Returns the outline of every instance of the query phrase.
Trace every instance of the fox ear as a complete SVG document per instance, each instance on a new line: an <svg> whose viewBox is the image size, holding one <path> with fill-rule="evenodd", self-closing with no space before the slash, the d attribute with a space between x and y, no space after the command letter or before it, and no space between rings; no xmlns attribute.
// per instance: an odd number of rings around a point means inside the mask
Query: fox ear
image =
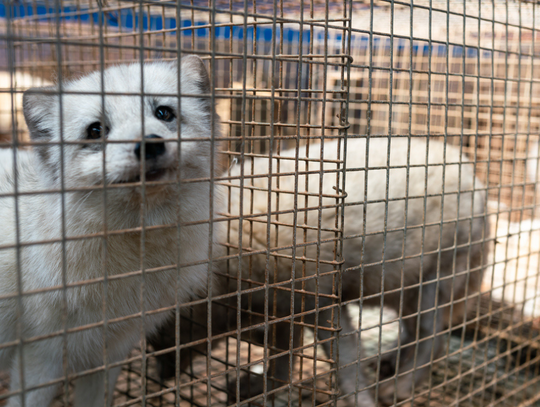
<svg viewBox="0 0 540 407"><path fill-rule="evenodd" d="M189 72L193 73L198 77L194 80L201 93L207 94L211 92L211 89L209 76L203 60L199 57L195 55L189 55L181 58L181 70L184 72Z"/></svg>
<svg viewBox="0 0 540 407"><path fill-rule="evenodd" d="M31 138L35 140L52 137L52 130L50 127L50 120L51 114L58 91L56 87L50 86L51 87L31 88L25 91L23 97L23 110L25 119L30 132Z"/></svg>

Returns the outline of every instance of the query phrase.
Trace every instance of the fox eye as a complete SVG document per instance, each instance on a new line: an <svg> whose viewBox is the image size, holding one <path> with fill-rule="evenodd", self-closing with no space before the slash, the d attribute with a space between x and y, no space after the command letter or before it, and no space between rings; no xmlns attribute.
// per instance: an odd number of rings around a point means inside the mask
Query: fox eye
<svg viewBox="0 0 540 407"><path fill-rule="evenodd" d="M108 133L108 128L104 129L101 123L99 122L95 122L91 124L90 124L87 129L87 139L91 139L93 140L101 138L104 134L104 133Z"/></svg>
<svg viewBox="0 0 540 407"><path fill-rule="evenodd" d="M164 106L159 106L155 111L155 116L160 120L167 122L171 122L175 117L175 115L173 111L170 107Z"/></svg>

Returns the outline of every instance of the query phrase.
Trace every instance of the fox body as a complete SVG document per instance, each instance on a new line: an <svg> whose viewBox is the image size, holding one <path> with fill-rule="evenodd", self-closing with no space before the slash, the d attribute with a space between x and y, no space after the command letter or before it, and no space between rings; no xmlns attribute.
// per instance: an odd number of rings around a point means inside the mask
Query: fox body
<svg viewBox="0 0 540 407"><path fill-rule="evenodd" d="M303 313L303 322L316 327L329 327L329 320L337 327L331 294L337 294L338 279L334 271L336 232L336 197L345 196L343 257L344 263L341 278L341 300L346 303L362 300L363 304L382 305L393 308L402 314L399 367L397 361L397 349L382 356L381 379L401 373L396 383L393 379L380 382L378 395L380 400L388 404L411 395L413 382L418 383L426 377L432 354L436 357L443 349L443 338L436 335L450 325L463 324L467 307L472 305L480 287L486 257L488 226L485 214L486 196L484 187L474 174L474 165L461 155L457 147L422 139L389 138L351 139L347 141L347 168L345 186L337 184L338 145L336 141L325 142L321 161L321 145L313 144L307 152L301 147L298 159L295 150L281 151L279 159L257 158L231 169L230 206L231 213L229 247L232 254L243 253L239 263L236 256L218 270L213 296L232 294L230 298L213 302L212 335L235 331L240 323L243 330L265 320L259 316L269 310L280 318ZM341 313L339 344L339 365L338 384L346 402L364 407L376 405L369 391L354 393L368 385L358 361L358 334L344 306ZM268 341L275 337L277 352L289 349L291 323L287 321L268 325L277 332L268 332ZM251 378L242 378L239 397L246 398L263 391L262 377L250 373ZM271 375L282 383L289 381L289 354L276 358ZM180 329L181 343L207 336L206 324L194 329ZM174 347L174 331L172 324L157 335L157 347L165 348L163 341ZM250 310L239 322L232 308L236 307L238 286L244 290L250 288L249 293L242 294L241 307ZM331 330L318 328L316 334L330 356L332 347ZM205 304L194 307L194 321L204 320L207 309ZM294 324L293 345L299 347L301 324ZM298 290L291 310L291 289ZM179 358L187 366L188 352ZM292 262L291 258L321 260ZM252 335L252 341L259 337L262 344L265 335ZM163 357L164 370L172 359ZM184 314L183 322L188 327L190 318ZM266 297L264 282L270 283ZM415 346L419 341L417 354L415 364Z"/></svg>
<svg viewBox="0 0 540 407"><path fill-rule="evenodd" d="M210 237L219 235L218 223L211 234L208 219L213 218L209 196L215 196L215 209L221 200L209 181L216 148L212 147L211 133L218 134L212 123L216 122L214 108L203 95L211 92L206 68L198 57L188 56L177 62L117 66L48 88L30 89L24 95L24 111L32 141L39 143L30 151L3 150L0 154L0 247L0 345L23 339L24 345L0 347L0 369L11 369L11 391L20 392L9 399L8 407L21 406L24 397L25 406L48 406L58 391L59 384L37 387L52 381L102 366L108 369L75 378L75 406L101 406L110 401L120 366L108 368L108 364L123 360L145 333L151 333L166 317L167 313L147 313L191 298L207 285ZM182 94L193 95L178 97L179 77ZM185 179L202 179L198 182L182 183Z"/></svg>

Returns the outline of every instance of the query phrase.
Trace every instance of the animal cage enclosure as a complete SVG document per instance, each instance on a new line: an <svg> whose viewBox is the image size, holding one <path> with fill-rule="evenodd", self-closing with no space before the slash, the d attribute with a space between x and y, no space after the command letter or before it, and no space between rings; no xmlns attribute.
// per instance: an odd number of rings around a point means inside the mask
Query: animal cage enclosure
<svg viewBox="0 0 540 407"><path fill-rule="evenodd" d="M14 334L0 334L0 406L28 405L31 395L50 388L54 406L105 405L107 397L113 406L327 406L534 406L540 404L540 190L539 5L523 1L307 1L31 0L10 0L0 4L0 215L4 237L0 241L0 312L0 330ZM138 175L125 181L107 181L116 146L126 145L137 155ZM49 378L30 376L34 363L23 358L42 344L58 362L59 372ZM55 205L55 217L34 220L57 232L26 231L24 216L34 219L26 200ZM178 153L173 181L165 181L145 166L172 147ZM177 203L167 223L152 212L151 201L170 183ZM57 277L32 287L28 276L48 260L34 255L40 251L56 256ZM137 335L136 347L119 358L110 337L131 323ZM37 174L47 187L30 191L21 180L33 160L46 163ZM137 129L129 140L116 140L114 120L126 120ZM77 383L100 374L96 389L77 397ZM91 275L81 279L70 274L79 262L98 265ZM90 202L103 210L88 230L81 226L93 209L79 211ZM171 286L177 297L166 304L146 298ZM100 317L71 324L92 300ZM117 239L132 241L134 261L115 251ZM75 115L88 126L85 140L73 139ZM128 213L136 201L130 226L117 226L107 206L120 218ZM110 292L129 282L134 287L127 297L112 298ZM109 85L119 64L131 64L130 73ZM32 306L48 295L57 302L46 312ZM120 314L110 311L114 304L132 301L135 308ZM97 346L82 342L84 332L97 332ZM195 270L204 270L202 281L181 279ZM36 329L56 317L59 325L39 333ZM172 255L153 255L169 243L174 247ZM117 205L115 201L123 189L134 195ZM161 143L162 136L149 128L172 132L173 137ZM179 107L171 113L152 98ZM92 246L96 258L76 252ZM87 173L104 178L87 185ZM38 129L55 118L58 128ZM121 88L125 83L141 84L135 91ZM204 61L203 69L187 55L196 55ZM11 204L14 209L11 219L1 214ZM78 165L92 155L94 167ZM112 137L93 137L92 131L104 131ZM201 162L208 167L202 176L196 170ZM195 201L188 192L204 190ZM154 116L145 115L148 98ZM80 159L64 164L78 150ZM71 363L73 352L85 363ZM90 92L87 78L96 71ZM171 283L160 289L161 276ZM2 319L12 306L14 317ZM106 385L118 373L114 388ZM204 152L191 147L202 142Z"/></svg>

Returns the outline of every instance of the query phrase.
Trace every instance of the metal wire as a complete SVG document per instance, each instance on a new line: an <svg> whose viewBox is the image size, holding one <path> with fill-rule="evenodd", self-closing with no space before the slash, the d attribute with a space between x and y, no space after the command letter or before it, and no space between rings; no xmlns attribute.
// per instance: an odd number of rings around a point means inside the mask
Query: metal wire
<svg viewBox="0 0 540 407"><path fill-rule="evenodd" d="M168 0L22 0L0 5L0 149L10 149L8 166L0 162L0 220L6 203L13 202L13 230L0 239L0 254L13 253L14 286L0 289L0 313L14 302L13 337L0 337L0 405L26 405L32 392L59 389L52 406L74 406L78 384L99 374L103 406L110 397L114 406L375 406L376 401L392 405L534 406L538 403L540 363L540 249L539 195L540 127L539 80L534 77L539 55L536 2L377 1L199 0L176 2ZM178 177L171 181L142 179L120 184L70 185L67 158L74 149L100 150L98 172L106 180L113 147L140 145L142 157L161 140L74 140L65 102L80 96L101 98L101 117L113 99L132 98L142 136L152 123L145 110L150 99L161 97L177 100L184 122L167 142L177 145ZM24 120L22 98L27 87L58 85L41 93L59 101L57 140L31 138ZM42 148L58 149L59 182L26 188L24 153ZM58 197L58 234L25 236L25 201L51 202ZM36 381L25 355L30 348L58 340L62 369L55 377ZM27 286L28 252L58 248L58 279L37 287ZM97 196L103 209L98 230L67 230L73 196ZM30 336L27 331L28 304L46 296L57 296L61 324ZM135 227L118 227L105 209L116 207L115 194L136 188L141 199ZM100 269L89 279L73 280L71 248L98 241ZM177 210L168 223L153 224L144 199L159 189L176 188ZM147 62L165 61L176 66L178 84L157 93L145 88ZM140 70L140 91L108 90L106 71L109 67L126 63ZM74 367L72 337L99 330L98 363ZM203 58L211 87L201 93L188 92L184 82L192 73L180 59L190 53ZM73 310L84 313L84 304L72 303L72 292L94 292L101 305L101 318L71 326L68 321ZM175 275L175 301L152 308L147 307L156 276ZM112 286L140 281L134 296L137 311L115 316ZM134 235L138 265L115 269L114 241ZM111 336L129 323L137 325L137 346L128 355L118 359ZM196 143L205 146L210 165L205 176L191 176L187 152ZM206 116L208 130L195 135L186 116L202 100L217 111ZM151 264L157 234L174 236L174 260ZM71 89L68 79L81 77L98 70L99 85L92 91ZM181 245L182 236L195 228L203 231L203 247ZM201 286L186 287L182 275L204 268ZM194 191L208 185L199 202L191 201L178 191ZM209 209L202 217L182 215L199 206ZM114 389L107 383L122 369ZM140 160L140 174L146 174L148 162ZM0 260L0 282L8 269ZM32 315L37 327L47 316Z"/></svg>

